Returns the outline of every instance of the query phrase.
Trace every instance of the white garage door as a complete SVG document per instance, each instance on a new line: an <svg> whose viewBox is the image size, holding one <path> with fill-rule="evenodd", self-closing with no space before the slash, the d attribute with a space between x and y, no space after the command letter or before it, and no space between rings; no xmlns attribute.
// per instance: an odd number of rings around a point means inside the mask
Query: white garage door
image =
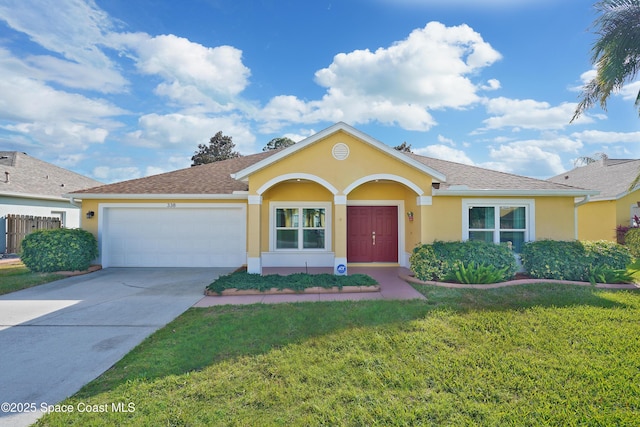
<svg viewBox="0 0 640 427"><path fill-rule="evenodd" d="M243 204L235 207L196 208L190 207L112 207L103 209L102 262L104 267L238 267L246 263L246 210Z"/></svg>

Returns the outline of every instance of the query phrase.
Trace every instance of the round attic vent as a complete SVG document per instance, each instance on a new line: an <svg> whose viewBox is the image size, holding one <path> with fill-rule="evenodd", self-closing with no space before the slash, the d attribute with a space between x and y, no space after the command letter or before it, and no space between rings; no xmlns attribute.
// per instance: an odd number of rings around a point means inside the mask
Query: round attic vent
<svg viewBox="0 0 640 427"><path fill-rule="evenodd" d="M349 155L349 147L344 143L338 143L333 146L332 150L332 154L335 159L340 160L345 160Z"/></svg>

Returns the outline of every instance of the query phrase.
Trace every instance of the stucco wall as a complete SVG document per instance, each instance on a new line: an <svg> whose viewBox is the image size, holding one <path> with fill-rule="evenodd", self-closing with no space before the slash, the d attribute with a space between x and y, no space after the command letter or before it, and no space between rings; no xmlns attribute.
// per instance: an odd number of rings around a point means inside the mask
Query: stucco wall
<svg viewBox="0 0 640 427"><path fill-rule="evenodd" d="M607 201L596 201L587 203L578 207L578 240L605 240L616 241L616 201L609 200Z"/></svg>

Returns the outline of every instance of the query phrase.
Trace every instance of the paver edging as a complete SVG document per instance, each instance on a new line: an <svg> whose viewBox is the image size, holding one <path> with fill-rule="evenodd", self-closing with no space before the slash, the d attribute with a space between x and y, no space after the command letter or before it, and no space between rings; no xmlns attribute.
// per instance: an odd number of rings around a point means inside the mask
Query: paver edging
<svg viewBox="0 0 640 427"><path fill-rule="evenodd" d="M351 293L374 292L380 292L380 285L376 285L374 286L349 286L325 288L321 287L312 287L299 291L287 288L283 289L275 288L265 291L261 291L253 289L243 290L239 290L235 288L226 289L220 293L219 293L205 289L205 296L232 296L255 295L272 295L295 294L314 294L337 293Z"/></svg>
<svg viewBox="0 0 640 427"><path fill-rule="evenodd" d="M399 277L407 282L424 285L433 285L447 288L470 289L493 289L511 286L541 283L556 283L572 285L587 286L593 286L591 283L587 282L560 280L544 279L520 279L491 284L466 284L430 281L423 281L418 279L413 276L404 274L400 274ZM638 284L609 284L597 283L594 287L605 289L639 289Z"/></svg>

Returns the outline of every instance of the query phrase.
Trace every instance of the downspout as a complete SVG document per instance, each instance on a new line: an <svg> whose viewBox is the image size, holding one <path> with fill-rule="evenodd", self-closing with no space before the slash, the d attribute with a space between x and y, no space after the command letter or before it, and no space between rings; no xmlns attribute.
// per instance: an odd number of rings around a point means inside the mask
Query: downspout
<svg viewBox="0 0 640 427"><path fill-rule="evenodd" d="M78 208L81 208L81 205L78 205L77 202L76 202L74 197L70 197L69 202L70 200L70 204Z"/></svg>
<svg viewBox="0 0 640 427"><path fill-rule="evenodd" d="M578 241L578 207L582 206L590 201L590 195L586 195L583 200L579 201L574 204L574 239Z"/></svg>

